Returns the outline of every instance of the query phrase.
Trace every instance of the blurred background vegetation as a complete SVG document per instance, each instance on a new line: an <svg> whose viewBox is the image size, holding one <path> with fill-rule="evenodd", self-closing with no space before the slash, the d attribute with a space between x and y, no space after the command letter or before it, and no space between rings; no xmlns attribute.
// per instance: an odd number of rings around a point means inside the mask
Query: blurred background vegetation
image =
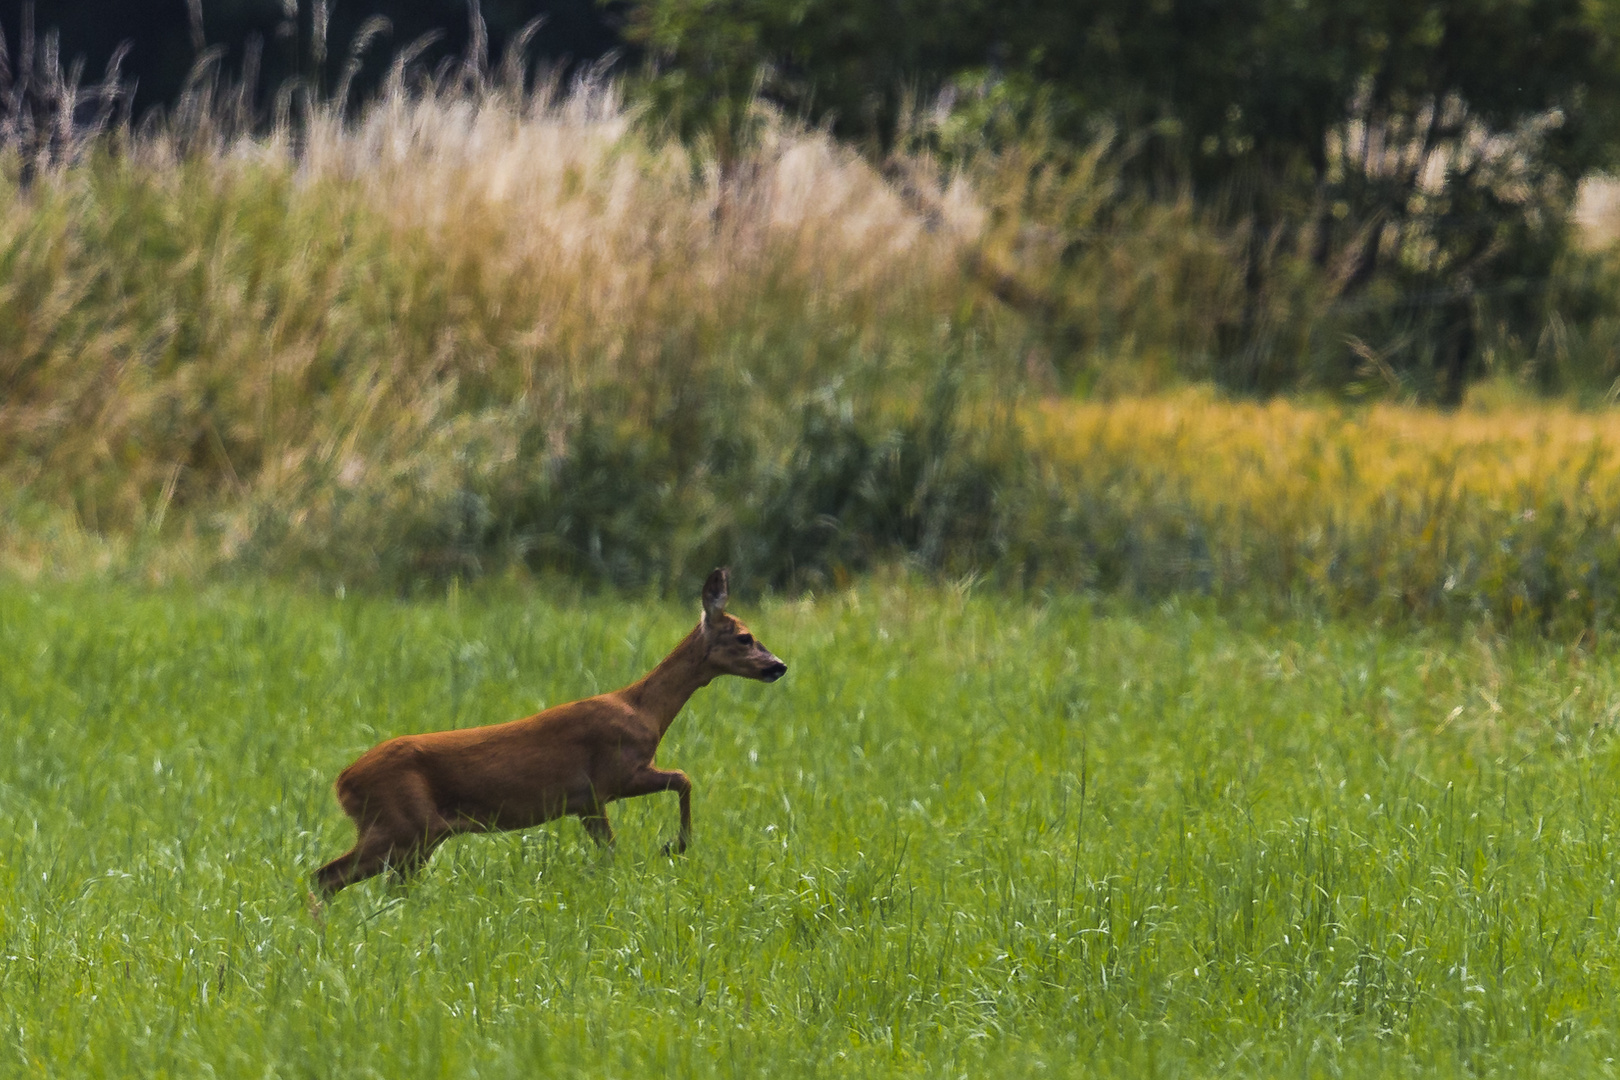
<svg viewBox="0 0 1620 1080"><path fill-rule="evenodd" d="M184 0L134 21L127 5L62 0L1 14L0 125L0 557L13 572L196 576L238 569L391 590L495 573L555 573L632 588L682 586L718 562L768 587L817 589L893 563L1029 586L1256 594L1405 616L1500 620L1580 634L1610 627L1620 574L1620 426L1604 408L1620 391L1620 255L1610 214L1620 129L1620 4L1554 0L1475 2L845 3L840 0L423 3Z"/></svg>

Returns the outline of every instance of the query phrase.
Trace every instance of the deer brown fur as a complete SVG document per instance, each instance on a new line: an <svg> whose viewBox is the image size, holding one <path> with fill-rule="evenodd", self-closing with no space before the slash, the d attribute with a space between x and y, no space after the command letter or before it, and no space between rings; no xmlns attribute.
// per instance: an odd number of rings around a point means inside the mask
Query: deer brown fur
<svg viewBox="0 0 1620 1080"><path fill-rule="evenodd" d="M440 843L456 834L527 828L564 815L578 816L589 835L603 846L614 840L605 807L614 800L672 790L679 794L680 830L665 852L684 852L691 839L690 779L681 771L656 768L653 755L688 697L722 674L773 682L786 672L786 665L755 640L743 623L723 611L728 595L728 572L719 568L708 577L702 593L703 616L695 629L650 674L623 689L554 707L527 718L498 725L397 737L370 749L340 774L335 785L337 798L358 829L354 848L315 871L316 905L350 884L389 869L405 877L420 867Z"/></svg>

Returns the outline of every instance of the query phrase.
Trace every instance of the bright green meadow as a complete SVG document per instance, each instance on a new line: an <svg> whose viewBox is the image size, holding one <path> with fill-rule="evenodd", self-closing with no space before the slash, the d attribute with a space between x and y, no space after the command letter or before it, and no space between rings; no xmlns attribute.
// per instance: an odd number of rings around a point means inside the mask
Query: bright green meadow
<svg viewBox="0 0 1620 1080"><path fill-rule="evenodd" d="M408 891L378 879L340 894L321 927L304 912L303 876L352 839L329 782L356 753L389 735L503 720L639 678L691 626L697 606L511 585L409 602L316 595L271 585L169 589L11 581L0 584L0 1075L297 1077L762 1076L1613 1075L1620 1046L1620 893L1612 877L1620 822L1617 670L1609 650L1573 651L1548 641L1170 604L1160 607L879 582L811 599L767 601L736 587L732 606L792 668L775 686L722 680L695 696L659 756L695 779L696 846L678 860L657 853L676 825L671 795L616 804L617 853L598 854L575 822L449 843Z"/></svg>

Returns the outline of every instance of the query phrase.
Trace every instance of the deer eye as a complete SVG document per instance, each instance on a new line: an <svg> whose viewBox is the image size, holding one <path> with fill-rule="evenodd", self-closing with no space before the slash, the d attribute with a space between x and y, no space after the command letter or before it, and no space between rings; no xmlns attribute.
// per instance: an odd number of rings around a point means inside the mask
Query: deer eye
<svg viewBox="0 0 1620 1080"><path fill-rule="evenodd" d="M738 635L736 639L738 643L745 646L754 644L754 640L751 634L745 633Z"/></svg>

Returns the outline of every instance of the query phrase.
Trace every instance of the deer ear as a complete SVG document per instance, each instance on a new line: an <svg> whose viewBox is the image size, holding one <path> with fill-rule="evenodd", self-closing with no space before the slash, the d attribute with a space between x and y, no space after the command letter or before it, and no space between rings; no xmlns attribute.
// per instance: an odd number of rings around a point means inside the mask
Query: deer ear
<svg viewBox="0 0 1620 1080"><path fill-rule="evenodd" d="M702 594L702 604L705 616L711 619L716 619L723 613L728 597L728 570L724 568L717 568L709 576L705 583Z"/></svg>

